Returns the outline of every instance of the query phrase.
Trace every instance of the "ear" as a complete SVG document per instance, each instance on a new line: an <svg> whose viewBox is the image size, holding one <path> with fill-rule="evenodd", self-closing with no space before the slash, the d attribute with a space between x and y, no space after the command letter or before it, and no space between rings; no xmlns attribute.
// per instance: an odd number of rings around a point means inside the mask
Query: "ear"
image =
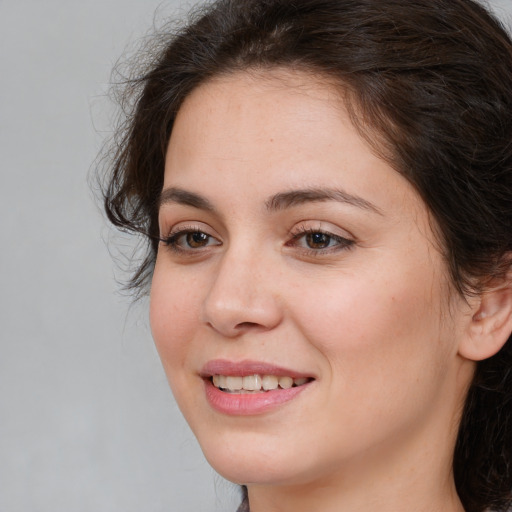
<svg viewBox="0 0 512 512"><path fill-rule="evenodd" d="M509 338L512 332L512 272L505 278L481 294L476 301L473 310L474 312L467 327L467 336L464 337L459 346L459 354L468 359L475 361L483 360L493 356L502 348Z"/></svg>

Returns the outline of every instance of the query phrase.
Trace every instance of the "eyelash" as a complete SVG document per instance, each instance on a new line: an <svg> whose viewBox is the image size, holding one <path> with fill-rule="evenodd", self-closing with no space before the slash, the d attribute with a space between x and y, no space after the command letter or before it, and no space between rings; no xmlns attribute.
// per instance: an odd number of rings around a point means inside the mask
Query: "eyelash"
<svg viewBox="0 0 512 512"><path fill-rule="evenodd" d="M290 247L297 247L305 254L309 256L320 256L350 249L355 243L355 241L335 234L322 229L316 229L299 226L295 231L291 233L291 240L284 245ZM173 233L172 231L167 237L160 239L161 243L177 254L181 254L190 255L201 252L208 247L222 245L215 237L207 233L198 226L186 226ZM328 244L334 241L335 245L322 248L301 247L296 243L301 239L309 235L323 235L328 238ZM192 247L184 248L178 243L180 238L192 234L196 234L208 236L207 245L195 248ZM210 240L215 240L219 243L209 244Z"/></svg>
<svg viewBox="0 0 512 512"><path fill-rule="evenodd" d="M209 246L209 244L203 247L195 248L182 248L178 242L180 238L187 235L194 234L206 235L208 238L208 240L217 240L213 236L207 233L202 229L198 226L186 226L181 228L175 232L171 232L168 236L164 238L160 238L160 242L174 252L180 254L190 254L193 252L199 252L203 249ZM213 245L221 245L220 241L219 243Z"/></svg>
<svg viewBox="0 0 512 512"><path fill-rule="evenodd" d="M323 235L329 238L329 244L332 240L337 243L335 245L324 248L301 247L302 251L309 256L320 256L350 249L355 243L355 241L335 234L326 230L310 228L304 226L300 226L291 234L292 238L290 242L287 242L286 246L294 246L296 242L308 235Z"/></svg>

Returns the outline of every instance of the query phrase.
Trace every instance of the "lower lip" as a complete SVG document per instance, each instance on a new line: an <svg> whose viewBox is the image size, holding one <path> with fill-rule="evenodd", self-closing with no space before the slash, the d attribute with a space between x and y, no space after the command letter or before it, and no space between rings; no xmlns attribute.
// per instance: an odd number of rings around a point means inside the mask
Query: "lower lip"
<svg viewBox="0 0 512 512"><path fill-rule="evenodd" d="M309 386L310 383L287 389L279 389L257 393L252 393L240 394L223 392L214 386L210 379L204 379L207 399L212 408L224 414L245 416L261 414L269 411L293 399Z"/></svg>

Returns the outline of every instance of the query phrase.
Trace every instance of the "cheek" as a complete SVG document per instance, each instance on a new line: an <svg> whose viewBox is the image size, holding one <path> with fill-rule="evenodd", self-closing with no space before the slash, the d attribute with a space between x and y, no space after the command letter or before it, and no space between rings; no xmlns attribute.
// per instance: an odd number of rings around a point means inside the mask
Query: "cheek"
<svg viewBox="0 0 512 512"><path fill-rule="evenodd" d="M409 427L424 424L428 415L440 407L450 363L449 353L452 342L448 332L439 324L439 311L433 310L430 303L430 286L396 279L386 279L379 282L360 279L346 280L344 285L323 290L325 300L309 295L306 304L303 299L301 307L296 309L303 333L325 362L326 371L322 375L327 392L322 397L319 410L329 411L328 423L342 426L352 444L347 449L356 449L360 444L379 442L392 432L404 434ZM338 440L339 428L334 428L331 439L332 446L345 441Z"/></svg>
<svg viewBox="0 0 512 512"><path fill-rule="evenodd" d="M180 278L180 273L171 272L157 260L153 277L150 296L150 322L153 338L166 372L171 381L172 368L182 368L187 356L187 347L198 325L199 315L198 307L199 299L197 295L198 285L189 279L185 282Z"/></svg>
<svg viewBox="0 0 512 512"><path fill-rule="evenodd" d="M296 318L307 338L329 363L332 379L340 381L343 388L357 381L361 389L386 385L388 389L403 385L405 381L415 382L421 373L436 372L449 353L451 344L449 335L441 325L439 307L441 290L434 292L433 281L425 276L414 280L404 279L404 275L397 274L379 278L367 278L363 275L347 277L335 284L322 287L320 294L310 293L302 295L302 299L297 301ZM437 300L432 301L432 294L437 294Z"/></svg>

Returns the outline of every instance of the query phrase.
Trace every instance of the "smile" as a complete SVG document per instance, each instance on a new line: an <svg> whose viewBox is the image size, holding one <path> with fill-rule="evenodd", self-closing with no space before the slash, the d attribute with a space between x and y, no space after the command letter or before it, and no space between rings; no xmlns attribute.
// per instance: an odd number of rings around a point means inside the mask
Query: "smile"
<svg viewBox="0 0 512 512"><path fill-rule="evenodd" d="M289 389L293 387L301 386L309 382L312 379L304 377L298 378L293 378L289 376L263 375L256 374L244 376L222 375L217 374L212 376L212 382L215 387L220 390L227 393L244 394L265 392L280 389Z"/></svg>
<svg viewBox="0 0 512 512"><path fill-rule="evenodd" d="M318 376L264 362L247 360L239 361L233 361L218 359L207 362L199 373L199 377L203 380L206 400L214 410L225 415L236 416L259 415L281 408L288 402L293 402L301 395L314 387Z"/></svg>

